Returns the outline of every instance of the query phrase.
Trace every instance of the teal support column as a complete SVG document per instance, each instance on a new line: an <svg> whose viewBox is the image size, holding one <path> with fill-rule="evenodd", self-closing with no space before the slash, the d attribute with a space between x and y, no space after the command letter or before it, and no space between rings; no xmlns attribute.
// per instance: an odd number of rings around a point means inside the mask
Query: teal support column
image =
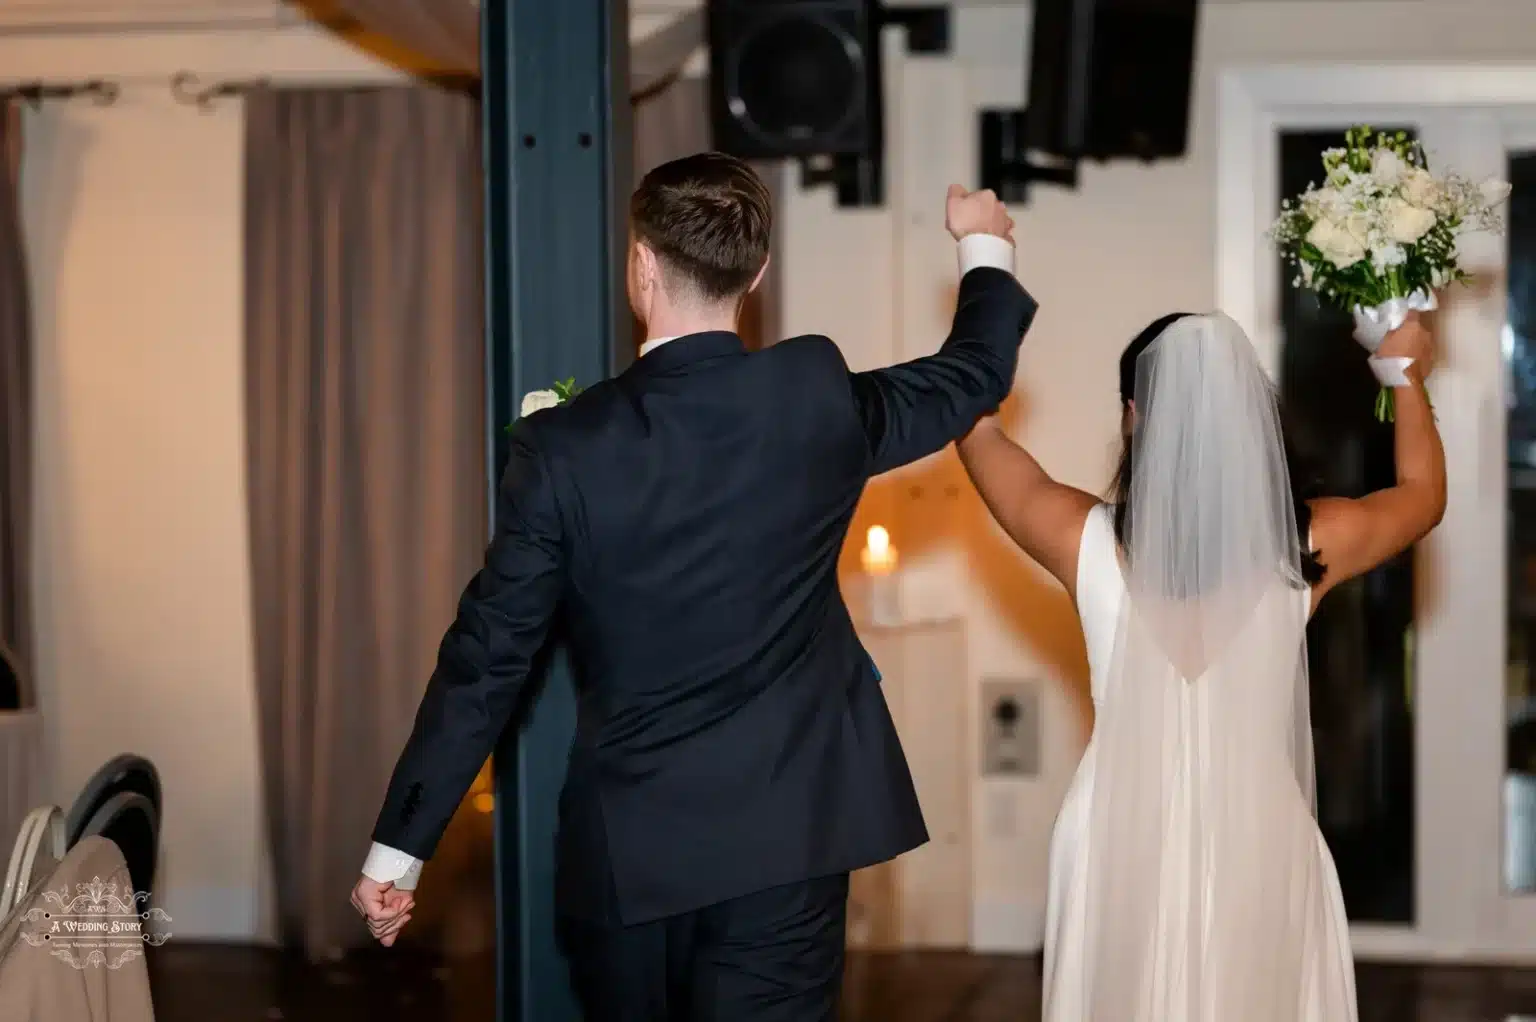
<svg viewBox="0 0 1536 1022"><path fill-rule="evenodd" d="M629 133L628 12L626 0L484 0L482 11L484 153L486 162L488 471L492 504L505 454L504 426L515 417L522 394L568 377L586 385L611 374L631 357L631 321L622 286L632 155ZM579 1022L580 1017L556 941L554 907L554 843L557 807L575 723L575 690L558 635L545 656L529 704L502 738L495 753L498 1022Z"/></svg>

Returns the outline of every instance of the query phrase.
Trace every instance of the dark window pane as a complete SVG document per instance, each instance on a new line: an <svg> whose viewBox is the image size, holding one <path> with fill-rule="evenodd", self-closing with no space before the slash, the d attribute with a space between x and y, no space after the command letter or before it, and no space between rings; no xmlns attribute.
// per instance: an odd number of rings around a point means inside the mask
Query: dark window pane
<svg viewBox="0 0 1536 1022"><path fill-rule="evenodd" d="M1354 921L1405 923L1413 921L1413 828L1412 661L1414 569L1411 553L1336 589L1323 601L1308 630L1319 822L1337 864L1348 917ZM1313 294L1292 287L1292 270L1280 265L1282 349L1280 387L1298 464L1292 470L1311 473L1325 495L1356 497L1394 483L1393 432L1373 419L1377 385L1352 334L1350 314L1319 303ZM1322 178L1321 152L1343 143L1343 131L1283 131L1280 140L1280 190L1292 197Z"/></svg>

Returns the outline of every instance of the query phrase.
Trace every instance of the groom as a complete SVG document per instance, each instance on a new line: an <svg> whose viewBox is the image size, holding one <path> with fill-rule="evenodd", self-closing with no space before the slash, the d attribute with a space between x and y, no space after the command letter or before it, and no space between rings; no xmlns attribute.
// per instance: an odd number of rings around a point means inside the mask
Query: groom
<svg viewBox="0 0 1536 1022"><path fill-rule="evenodd" d="M559 610L578 683L578 720L560 805L556 897L574 982L588 1020L765 1022L833 1019L841 979L848 872L901 855L928 837L873 663L859 643L838 588L837 563L853 513L868 478L938 451L999 405L1012 387L1019 345L1037 306L1013 278L1012 220L992 193L951 188L945 209L963 272L953 330L937 354L891 368L853 374L832 340L808 335L750 354L735 331L743 302L768 264L772 212L766 188L746 163L711 152L668 163L648 173L632 197L628 284L632 308L647 330L636 362L620 376L516 422L486 563L465 592L391 783L353 901L381 942L391 945L409 913L417 874L523 696L531 665Z"/></svg>

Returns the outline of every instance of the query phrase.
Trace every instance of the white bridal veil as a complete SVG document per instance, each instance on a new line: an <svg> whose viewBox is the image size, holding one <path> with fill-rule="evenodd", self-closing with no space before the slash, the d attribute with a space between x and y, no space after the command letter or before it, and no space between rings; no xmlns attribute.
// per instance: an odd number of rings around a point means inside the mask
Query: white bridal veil
<svg viewBox="0 0 1536 1022"><path fill-rule="evenodd" d="M1309 601L1274 390L1241 327L1222 314L1176 320L1138 359L1131 457L1133 473L1122 564L1129 596L1120 611L1115 652L1096 720L1094 782L1087 855L1088 926L1083 997L1090 1022L1292 1022L1310 1016L1303 991L1317 988L1311 970L1337 967L1315 953L1321 861L1313 812L1314 785L1304 633Z"/></svg>

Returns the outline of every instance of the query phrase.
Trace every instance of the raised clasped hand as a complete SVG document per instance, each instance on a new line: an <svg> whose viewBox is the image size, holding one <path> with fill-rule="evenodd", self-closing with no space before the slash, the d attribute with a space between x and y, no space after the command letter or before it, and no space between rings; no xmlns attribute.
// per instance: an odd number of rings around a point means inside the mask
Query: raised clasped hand
<svg viewBox="0 0 1536 1022"><path fill-rule="evenodd" d="M957 241L965 236L975 234L990 234L1013 242L1012 234L1014 223L1005 206L992 190L969 191L959 184L949 186L946 201L946 227Z"/></svg>

